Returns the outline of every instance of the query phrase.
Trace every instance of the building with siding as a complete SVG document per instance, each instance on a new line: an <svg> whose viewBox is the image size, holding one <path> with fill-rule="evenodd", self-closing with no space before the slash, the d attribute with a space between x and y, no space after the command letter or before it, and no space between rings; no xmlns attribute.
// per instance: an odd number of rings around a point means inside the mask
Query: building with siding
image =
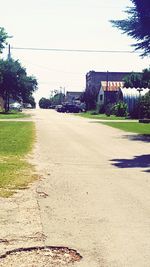
<svg viewBox="0 0 150 267"><path fill-rule="evenodd" d="M142 97L143 96L150 91L150 89L146 88L120 88L118 92L118 99L126 103L128 107L128 112L131 113L134 109L135 108L137 103L138 103L139 97Z"/></svg>
<svg viewBox="0 0 150 267"><path fill-rule="evenodd" d="M114 82L119 82L123 81L123 79L127 76L131 74L131 72L101 72L89 71L86 75L86 90L98 89L99 90L101 85L101 81L108 83L109 81Z"/></svg>
<svg viewBox="0 0 150 267"><path fill-rule="evenodd" d="M89 92L95 92L96 95L97 93L98 106L110 104L109 103L113 104L117 101L118 93L119 88L122 88L124 84L124 82L123 82L125 77L131 74L131 72L103 72L89 71L86 75L86 91Z"/></svg>
<svg viewBox="0 0 150 267"><path fill-rule="evenodd" d="M111 81L107 82L105 81L101 81L100 84L100 89L98 94L97 103L99 107L102 107L104 105L109 104L107 103L112 104L116 102L118 97L118 92L121 87L123 87L124 83L121 81Z"/></svg>

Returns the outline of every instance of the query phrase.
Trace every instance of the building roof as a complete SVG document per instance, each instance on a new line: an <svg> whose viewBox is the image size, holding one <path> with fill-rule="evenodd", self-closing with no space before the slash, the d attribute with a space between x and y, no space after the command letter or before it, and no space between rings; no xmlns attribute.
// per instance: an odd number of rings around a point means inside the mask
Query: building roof
<svg viewBox="0 0 150 267"><path fill-rule="evenodd" d="M103 90L104 91L118 91L120 87L121 88L122 88L124 84L124 82L120 81L107 81L109 82L105 81L101 81L101 87Z"/></svg>
<svg viewBox="0 0 150 267"><path fill-rule="evenodd" d="M128 111L131 112L132 112L140 96L144 96L146 93L150 91L150 89L146 88L120 88L119 92L118 95L119 93L119 98L124 101L127 105L128 107Z"/></svg>
<svg viewBox="0 0 150 267"><path fill-rule="evenodd" d="M139 96L144 96L148 91L149 93L150 89L146 88L120 88L120 90L124 98L139 98Z"/></svg>

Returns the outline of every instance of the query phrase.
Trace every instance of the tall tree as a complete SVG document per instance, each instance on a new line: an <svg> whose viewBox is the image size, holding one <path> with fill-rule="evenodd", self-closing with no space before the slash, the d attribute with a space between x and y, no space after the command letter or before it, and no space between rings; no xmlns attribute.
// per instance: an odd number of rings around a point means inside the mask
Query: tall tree
<svg viewBox="0 0 150 267"><path fill-rule="evenodd" d="M93 86L92 88L88 88L87 90L87 87L83 93L82 93L81 97L81 101L84 102L85 102L86 106L87 111L88 110L92 110L96 109L97 99L99 91L99 88L97 88Z"/></svg>
<svg viewBox="0 0 150 267"><path fill-rule="evenodd" d="M135 46L135 50L141 50L143 51L141 55L142 56L146 56L150 54L150 1L148 0L129 0L131 1L133 5L132 7L128 7L125 12L126 12L128 16L127 19L119 20L111 20L111 22L113 26L118 28L128 35L137 40L137 43L136 43L131 46Z"/></svg>
<svg viewBox="0 0 150 267"><path fill-rule="evenodd" d="M37 84L38 86L36 78L33 76L27 76L26 71L25 73L19 76L18 79L18 90L19 88L21 98L24 103L28 103L32 102L31 100L33 92L36 90L37 90Z"/></svg>
<svg viewBox="0 0 150 267"><path fill-rule="evenodd" d="M7 38L9 38L9 36L8 35L3 27L0 27L0 52L1 54L3 49L7 43Z"/></svg>
<svg viewBox="0 0 150 267"><path fill-rule="evenodd" d="M0 94L3 98L5 103L5 111L9 111L9 100L11 96L14 100L16 100L24 101L28 102L27 100L37 88L37 82L35 78L31 76L27 76L26 69L22 67L18 60L16 61L12 59L8 59L10 60L0 60L0 78L1 76L0 83Z"/></svg>

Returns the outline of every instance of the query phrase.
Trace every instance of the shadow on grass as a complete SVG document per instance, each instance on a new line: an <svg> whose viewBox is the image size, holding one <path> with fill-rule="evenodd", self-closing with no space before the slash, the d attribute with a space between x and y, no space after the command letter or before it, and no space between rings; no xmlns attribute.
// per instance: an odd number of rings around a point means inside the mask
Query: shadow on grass
<svg viewBox="0 0 150 267"><path fill-rule="evenodd" d="M136 156L132 159L115 159L109 160L113 163L111 164L119 168L146 168L150 167L150 154L146 154L148 155L144 155ZM146 170L146 172L150 172L150 170Z"/></svg>
<svg viewBox="0 0 150 267"><path fill-rule="evenodd" d="M134 134L132 135L124 135L123 138L128 139L132 141L137 141L146 142L150 142L150 134Z"/></svg>
<svg viewBox="0 0 150 267"><path fill-rule="evenodd" d="M13 114L15 113L7 112L2 112L4 111L0 112L0 114L7 115Z"/></svg>

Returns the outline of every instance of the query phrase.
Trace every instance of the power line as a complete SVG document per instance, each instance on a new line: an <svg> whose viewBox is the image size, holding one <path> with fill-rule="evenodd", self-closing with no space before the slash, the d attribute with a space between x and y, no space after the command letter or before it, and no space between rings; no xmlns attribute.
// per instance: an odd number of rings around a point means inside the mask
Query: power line
<svg viewBox="0 0 150 267"><path fill-rule="evenodd" d="M23 60L26 62L32 65L38 67L36 68L40 68L48 71L49 72L59 72L69 74L67 73L75 75L81 75L81 71L80 73L78 72L74 72L66 71L58 69L54 69L48 68L44 66L37 64L34 63L30 61L26 60Z"/></svg>
<svg viewBox="0 0 150 267"><path fill-rule="evenodd" d="M123 50L102 50L86 49L71 49L55 48L41 48L25 47L11 47L11 49L16 50L22 50L39 51L43 51L60 52L71 52L88 53L140 53L139 51L135 51Z"/></svg>

